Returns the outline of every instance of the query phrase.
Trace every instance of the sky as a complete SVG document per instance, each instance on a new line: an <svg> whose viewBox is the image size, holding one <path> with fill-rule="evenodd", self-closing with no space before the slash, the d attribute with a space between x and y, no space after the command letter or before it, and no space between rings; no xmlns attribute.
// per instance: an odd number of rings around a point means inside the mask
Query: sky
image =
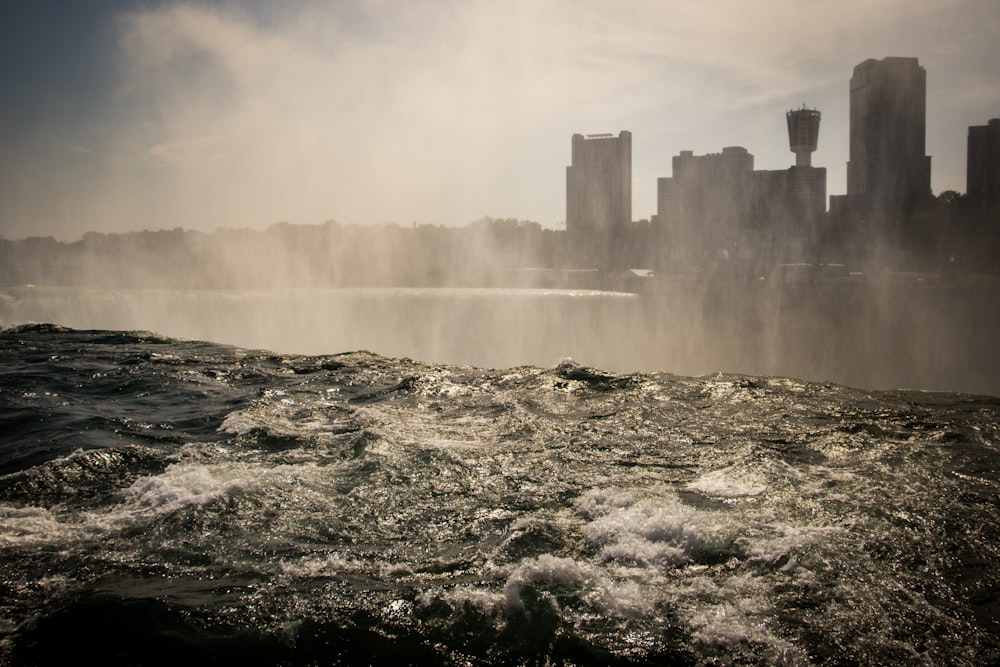
<svg viewBox="0 0 1000 667"><path fill-rule="evenodd" d="M265 228L273 223L416 224L464 225L485 216L533 220L558 230L565 221L565 173L573 134L633 132L633 218L649 218L656 210L656 178L671 175L671 157L686 149L701 154L741 145L754 155L757 170L791 167L784 113L804 105L821 110L822 123L813 165L828 168L827 194L845 193L850 79L854 66L869 58L916 56L927 72L927 154L932 156L932 189L964 192L967 128L1000 116L1000 4L995 0L700 0L458 0L284 1L37 0L2 4L0 26L0 238L51 236L72 242L86 233L165 229Z"/></svg>

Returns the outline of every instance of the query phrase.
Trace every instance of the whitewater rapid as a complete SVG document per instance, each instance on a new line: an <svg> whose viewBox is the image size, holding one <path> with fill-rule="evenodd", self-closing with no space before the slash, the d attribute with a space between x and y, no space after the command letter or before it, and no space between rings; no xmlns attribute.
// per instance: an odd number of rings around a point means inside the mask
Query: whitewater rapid
<svg viewBox="0 0 1000 667"><path fill-rule="evenodd" d="M415 362L364 353L311 356L277 354L135 332L81 331L34 324L0 331L0 655L9 664L43 664L84 657L110 664L168 664L183 660L251 664L787 664L987 664L1000 658L997 608L1000 507L998 464L1000 400L980 396L918 392L870 392L774 377L606 373L571 362L496 370Z"/></svg>

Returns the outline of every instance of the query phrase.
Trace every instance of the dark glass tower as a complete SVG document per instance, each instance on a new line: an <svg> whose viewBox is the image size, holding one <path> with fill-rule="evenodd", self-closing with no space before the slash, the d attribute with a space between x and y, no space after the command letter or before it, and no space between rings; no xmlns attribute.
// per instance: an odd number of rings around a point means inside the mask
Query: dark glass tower
<svg viewBox="0 0 1000 667"><path fill-rule="evenodd" d="M969 126L967 150L967 194L972 198L985 204L1000 202L1000 118L989 119L985 126Z"/></svg>
<svg viewBox="0 0 1000 667"><path fill-rule="evenodd" d="M916 58L887 57L882 60L869 59L856 66L850 82L850 144L847 171L847 193L852 209L866 218L892 219L913 211L931 197L930 179L931 159L925 155L926 107L926 72Z"/></svg>

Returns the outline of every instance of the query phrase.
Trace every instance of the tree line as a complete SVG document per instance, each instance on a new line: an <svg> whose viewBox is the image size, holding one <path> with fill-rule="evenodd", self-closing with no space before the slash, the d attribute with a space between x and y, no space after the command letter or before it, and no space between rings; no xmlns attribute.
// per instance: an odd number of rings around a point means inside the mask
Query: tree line
<svg viewBox="0 0 1000 667"><path fill-rule="evenodd" d="M542 228L539 223L515 219L485 217L461 228L425 224L406 227L395 224L372 226L344 225L332 220L316 225L279 222L263 230L222 228L210 233L180 229L106 234L88 231L76 242L63 242L50 237L35 237L14 241L0 239L0 285L24 284L98 287L262 289L280 287L439 286L490 286L509 283L512 270L557 266L566 259L562 233Z"/></svg>
<svg viewBox="0 0 1000 667"><path fill-rule="evenodd" d="M145 288L265 289L291 287L455 286L470 287L521 286L529 287L594 286L574 269L598 269L611 274L633 268L653 269L654 275L671 276L679 270L669 261L670 230L656 220L619 224L583 240L524 219L485 217L460 228L429 224L360 226L329 221L319 224L276 223L265 229L219 229L211 233L180 229L107 234L87 231L79 241L63 242L50 237L35 237L14 241L0 238L0 285L43 285ZM834 219L829 215L801 255L814 266L840 265L845 272L902 271L948 275L1000 273L1000 204L946 191L889 228L878 231L864 221ZM773 238L762 236L757 244L721 249L694 269L702 275L783 275Z"/></svg>

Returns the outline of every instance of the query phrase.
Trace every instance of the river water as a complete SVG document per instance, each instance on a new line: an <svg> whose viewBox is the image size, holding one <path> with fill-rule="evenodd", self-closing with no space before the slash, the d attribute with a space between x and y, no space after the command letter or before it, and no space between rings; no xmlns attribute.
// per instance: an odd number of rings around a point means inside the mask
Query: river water
<svg viewBox="0 0 1000 667"><path fill-rule="evenodd" d="M598 370L570 360L496 368L415 361L365 352L305 355L185 340L140 331L74 330L52 325L15 325L0 331L0 661L17 666L93 661L105 664L397 664L984 665L1000 661L1000 433L1000 399L974 394L866 390L768 375L696 375ZM232 314L218 307L197 314L204 323ZM606 307L632 309L635 297L614 296ZM285 320L274 327L307 328L310 323Z"/></svg>

